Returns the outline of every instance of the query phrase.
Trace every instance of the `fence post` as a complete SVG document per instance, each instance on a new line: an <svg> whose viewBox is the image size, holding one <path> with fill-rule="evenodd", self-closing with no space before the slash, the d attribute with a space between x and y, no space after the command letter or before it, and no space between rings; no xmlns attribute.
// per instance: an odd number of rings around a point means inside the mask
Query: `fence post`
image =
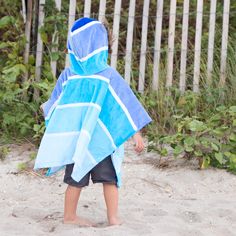
<svg viewBox="0 0 236 236"><path fill-rule="evenodd" d="M199 85L200 69L201 51L201 45L202 29L202 25L203 7L203 0L198 0L197 3L197 12L196 27L195 42L195 46L194 65L194 70L193 87L193 91L195 92L199 92Z"/></svg>
<svg viewBox="0 0 236 236"><path fill-rule="evenodd" d="M169 27L168 45L168 49L167 68L167 72L166 87L168 88L172 86L173 68L174 50L175 29L176 13L176 0L171 0L170 10Z"/></svg>
<svg viewBox="0 0 236 236"><path fill-rule="evenodd" d="M37 41L36 58L36 65L35 78L35 82L39 82L40 81L41 73L42 60L43 54L43 44L40 33L40 29L43 25L44 21L44 10L45 0L40 0L39 3L39 11L38 28ZM36 101L39 97L39 91L40 90L36 89L34 91L34 98Z"/></svg>
<svg viewBox="0 0 236 236"><path fill-rule="evenodd" d="M129 9L128 26L127 30L126 47L125 64L125 80L126 80L129 85L130 83L131 69L132 57L132 53L133 35L134 22L135 12L135 6L136 0L130 0Z"/></svg>
<svg viewBox="0 0 236 236"><path fill-rule="evenodd" d="M224 86L226 78L226 69L227 63L226 65L227 59L227 54L228 38L229 20L230 2L230 0L224 0L223 24L222 35L221 52L221 56L220 73L220 81L219 85L222 86Z"/></svg>
<svg viewBox="0 0 236 236"><path fill-rule="evenodd" d="M182 29L182 35L181 50L181 54L180 73L180 77L179 88L182 93L185 91L186 85L186 64L187 58L188 40L188 32L189 14L189 0L184 0L183 14Z"/></svg>
<svg viewBox="0 0 236 236"><path fill-rule="evenodd" d="M207 83L210 84L212 80L213 63L214 51L215 32L215 28L216 10L216 6L217 0L211 0L210 12L209 29L208 46L208 51L207 68Z"/></svg>
<svg viewBox="0 0 236 236"><path fill-rule="evenodd" d="M26 21L25 24L25 33L26 41L24 55L24 64L28 64L29 59L30 43L31 28L32 14L33 3L32 0L28 0L27 3ZM23 81L23 82L27 80L28 78L28 71L24 74Z"/></svg>
<svg viewBox="0 0 236 236"><path fill-rule="evenodd" d="M120 16L121 4L121 0L116 0L115 3L114 15L113 26L113 31L114 41L112 45L111 63L111 66L114 68L116 68L117 60L118 47L119 37L119 32Z"/></svg>
<svg viewBox="0 0 236 236"><path fill-rule="evenodd" d="M25 0L22 0L22 15L24 23L26 23L27 14L26 3L25 5Z"/></svg>
<svg viewBox="0 0 236 236"><path fill-rule="evenodd" d="M57 35L58 33L56 29L56 27L52 38L52 43L56 45L53 45L52 48L52 54L56 53L58 50L58 35ZM57 60L52 60L52 57L51 59L51 67L52 73L54 77L56 76ZM55 0L56 6L56 8L59 10L57 11L61 11L61 0Z"/></svg>
<svg viewBox="0 0 236 236"><path fill-rule="evenodd" d="M105 16L106 6L106 0L100 0L99 9L99 13L98 20L102 22L105 20Z"/></svg>
<svg viewBox="0 0 236 236"><path fill-rule="evenodd" d="M153 72L153 76L152 89L154 90L158 90L159 84L159 73L160 55L161 43L162 27L163 9L163 0L158 0L157 3L156 21L155 32L155 38L154 53Z"/></svg>
<svg viewBox="0 0 236 236"><path fill-rule="evenodd" d="M143 12L142 23L142 29L141 48L140 53L139 72L139 76L138 91L142 93L144 90L145 78L145 74L146 56L146 52L147 38L148 22L149 12L149 8L150 0L144 0Z"/></svg>
<svg viewBox="0 0 236 236"><path fill-rule="evenodd" d="M69 7L69 13L68 28L68 35L69 33L69 32L75 20L76 8L76 0L70 0ZM69 57L67 53L66 58L66 64L65 62L66 67L69 67Z"/></svg>
<svg viewBox="0 0 236 236"><path fill-rule="evenodd" d="M84 5L84 17L90 17L91 7L91 0L85 0Z"/></svg>

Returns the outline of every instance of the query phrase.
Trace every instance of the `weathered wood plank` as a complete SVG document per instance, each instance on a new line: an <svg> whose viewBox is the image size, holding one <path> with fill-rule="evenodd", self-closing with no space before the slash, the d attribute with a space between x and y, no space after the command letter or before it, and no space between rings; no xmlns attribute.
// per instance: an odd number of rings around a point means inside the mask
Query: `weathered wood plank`
<svg viewBox="0 0 236 236"><path fill-rule="evenodd" d="M25 26L25 35L26 41L24 55L24 64L28 64L29 60L30 44L31 26L32 18L32 14L33 4L32 0L28 0L27 3L27 10ZM27 80L28 78L28 71L24 74L23 81L23 82Z"/></svg>
<svg viewBox="0 0 236 236"><path fill-rule="evenodd" d="M35 81L38 82L40 81L41 75L41 70L43 54L43 42L41 38L40 32L40 28L43 26L45 13L44 14L44 10L45 0L40 0L39 3L39 11L38 26L37 43L36 55L35 76ZM36 101L39 97L39 91L40 90L36 89L34 91L34 98Z"/></svg>
<svg viewBox="0 0 236 236"><path fill-rule="evenodd" d="M105 20L105 16L106 6L106 0L100 0L99 9L99 13L98 20L102 22Z"/></svg>
<svg viewBox="0 0 236 236"><path fill-rule="evenodd" d="M121 0L116 0L115 3L114 15L113 24L113 34L114 40L112 46L111 62L111 66L114 68L116 68L117 60L118 47L119 37L119 32L120 18L121 4Z"/></svg>
<svg viewBox="0 0 236 236"><path fill-rule="evenodd" d="M125 79L130 85L131 70L132 58L132 54L133 36L134 21L135 13L135 6L136 0L130 0L129 9L128 26L127 30L126 47L125 65Z"/></svg>
<svg viewBox="0 0 236 236"><path fill-rule="evenodd" d="M158 0L157 3L156 21L155 32L155 36L154 53L153 72L153 76L152 89L154 90L158 90L159 84L159 71L160 57L161 43L162 27L163 9L163 0Z"/></svg>
<svg viewBox="0 0 236 236"><path fill-rule="evenodd" d="M146 58L147 37L148 30L148 26L149 10L150 0L144 0L143 12L142 21L142 28L141 47L140 53L139 72L139 78L138 91L142 93L144 91L145 77Z"/></svg>
<svg viewBox="0 0 236 236"><path fill-rule="evenodd" d="M181 92L183 92L185 91L186 83L186 66L187 58L188 40L188 34L189 16L189 0L184 0L183 12L182 31L182 35L181 50L181 54L180 71L180 75L179 88Z"/></svg>
<svg viewBox="0 0 236 236"><path fill-rule="evenodd" d="M90 17L91 7L91 0L85 0L84 5L84 17Z"/></svg>
<svg viewBox="0 0 236 236"><path fill-rule="evenodd" d="M26 18L27 16L26 17L27 13L26 11L27 11L26 7L25 0L22 0L22 15L24 23L26 23Z"/></svg>
<svg viewBox="0 0 236 236"><path fill-rule="evenodd" d="M193 91L195 92L199 92L199 87L200 69L201 51L201 44L202 30L202 26L203 8L203 0L198 0L197 3L196 29L195 40L195 49L194 64L194 68L193 87Z"/></svg>
<svg viewBox="0 0 236 236"><path fill-rule="evenodd" d="M52 38L52 42L55 46L52 47L52 53L56 53L58 50L58 39L57 32L56 28ZM50 63L52 72L52 73L54 77L56 76L57 62L56 60L52 60L52 58ZM56 8L59 10L57 11L61 11L61 0L55 0Z"/></svg>
<svg viewBox="0 0 236 236"><path fill-rule="evenodd" d="M227 58L227 53L228 39L229 21L230 2L230 0L224 0L223 24L222 33L221 51L221 56L220 73L220 86L224 86L226 78L226 74Z"/></svg>
<svg viewBox="0 0 236 236"><path fill-rule="evenodd" d="M170 10L169 27L168 43L168 47L167 66L167 74L166 83L166 87L170 87L172 86L173 74L173 67L174 51L174 47L175 31L176 13L176 0L171 0Z"/></svg>
<svg viewBox="0 0 236 236"><path fill-rule="evenodd" d="M70 0L69 7L69 12L68 27L68 33L71 28L75 20L76 8L76 0ZM66 58L66 64L65 62L66 67L69 67L69 58L67 53Z"/></svg>
<svg viewBox="0 0 236 236"><path fill-rule="evenodd" d="M214 50L215 32L216 14L216 8L217 0L211 0L210 12L209 29L208 46L208 51L207 68L207 83L210 84L212 79L213 64Z"/></svg>

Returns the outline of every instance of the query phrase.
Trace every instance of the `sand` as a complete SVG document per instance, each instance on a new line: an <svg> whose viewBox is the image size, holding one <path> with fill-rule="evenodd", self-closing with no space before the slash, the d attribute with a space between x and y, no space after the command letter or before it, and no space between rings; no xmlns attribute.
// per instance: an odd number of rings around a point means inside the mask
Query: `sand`
<svg viewBox="0 0 236 236"><path fill-rule="evenodd" d="M198 170L197 163L184 160L174 160L168 157L167 163L169 167L157 168L153 163L157 162L158 156L154 153L135 154L132 150L132 143L126 144L126 155L123 167L123 185L120 191L120 216L124 222L121 226L106 227L106 213L101 184L92 184L83 190L78 208L80 215L99 223L99 227L84 228L76 226L62 224L64 193L66 186L62 181L63 177L63 171L51 177L40 177L31 172L18 173L17 164L28 160L31 153L36 152L31 144L17 145L11 145L9 154L4 161L0 162L0 218L0 236L31 235L55 235L62 236L67 235L100 236L124 236L151 235L160 236L164 235L171 236L203 236L227 236L236 235L236 176L223 170L216 169Z"/></svg>

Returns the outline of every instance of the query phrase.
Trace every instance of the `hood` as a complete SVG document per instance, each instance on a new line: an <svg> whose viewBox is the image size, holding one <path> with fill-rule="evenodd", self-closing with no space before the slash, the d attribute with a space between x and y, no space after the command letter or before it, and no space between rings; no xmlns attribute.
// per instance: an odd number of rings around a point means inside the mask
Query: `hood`
<svg viewBox="0 0 236 236"><path fill-rule="evenodd" d="M69 32L67 46L69 55L70 63L70 67L73 72L80 75L88 75L95 74L106 69L108 66L107 62L108 58L108 37L107 32L103 24L95 19L87 18L81 18L74 22L73 26Z"/></svg>

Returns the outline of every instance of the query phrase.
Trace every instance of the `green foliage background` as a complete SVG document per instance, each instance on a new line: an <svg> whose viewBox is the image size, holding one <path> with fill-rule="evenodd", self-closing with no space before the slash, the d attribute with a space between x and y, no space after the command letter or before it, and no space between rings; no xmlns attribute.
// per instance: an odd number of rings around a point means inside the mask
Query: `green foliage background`
<svg viewBox="0 0 236 236"><path fill-rule="evenodd" d="M223 89L218 86L219 79L222 24L223 1L218 1L217 8L213 79L211 84L206 84L206 74L209 12L210 8L210 1L204 1L204 7L200 86L202 91L198 94L192 92L195 29L196 17L196 0L190 1L189 31L187 73L187 91L182 95L177 88L179 81L180 55L182 24L182 10L183 0L177 0L177 7L173 87L168 93L165 89L166 65L166 59L168 44L169 1L164 1L162 45L160 71L160 88L158 93L151 91L153 59L156 5L156 1L152 0L150 7L149 16L146 78L145 83L145 94L136 93L137 86L140 50L143 1L137 1L134 33L132 75L131 86L141 101L148 110L153 119L152 124L145 130L150 142L149 149L158 151L163 156L172 154L199 158L201 168L206 167L210 164L235 171L236 167L235 119L236 91L236 2L231 1L230 16L230 22L226 84ZM24 65L23 58L25 43L23 19L21 13L21 1L5 0L0 0L0 35L1 39L0 52L0 142L3 143L27 139L38 143L44 131L43 117L39 109L40 104L46 101L49 96L56 81L51 72L50 65L50 60L56 60L58 65L57 70L58 75L64 69L69 1L63 0L61 13L57 11L53 0L47 0L45 7L45 19L44 26L40 30L44 45L44 49L41 82L35 82L35 63L36 41L33 37L31 42L29 63ZM124 62L128 13L128 1L123 1L122 6L119 41L118 69L120 73L124 74ZM114 1L107 1L106 19L112 25ZM51 52L55 44L52 37L55 28L59 37L58 52ZM81 17L83 12L83 0L78 0L76 18ZM98 0L92 2L92 17L96 18L99 4ZM36 88L40 91L40 97L36 100L33 95ZM32 35L37 34L37 27L32 27ZM167 151L166 146L172 146L172 152ZM25 72L28 72L28 79L24 81ZM33 14L33 22L37 19L37 14Z"/></svg>

